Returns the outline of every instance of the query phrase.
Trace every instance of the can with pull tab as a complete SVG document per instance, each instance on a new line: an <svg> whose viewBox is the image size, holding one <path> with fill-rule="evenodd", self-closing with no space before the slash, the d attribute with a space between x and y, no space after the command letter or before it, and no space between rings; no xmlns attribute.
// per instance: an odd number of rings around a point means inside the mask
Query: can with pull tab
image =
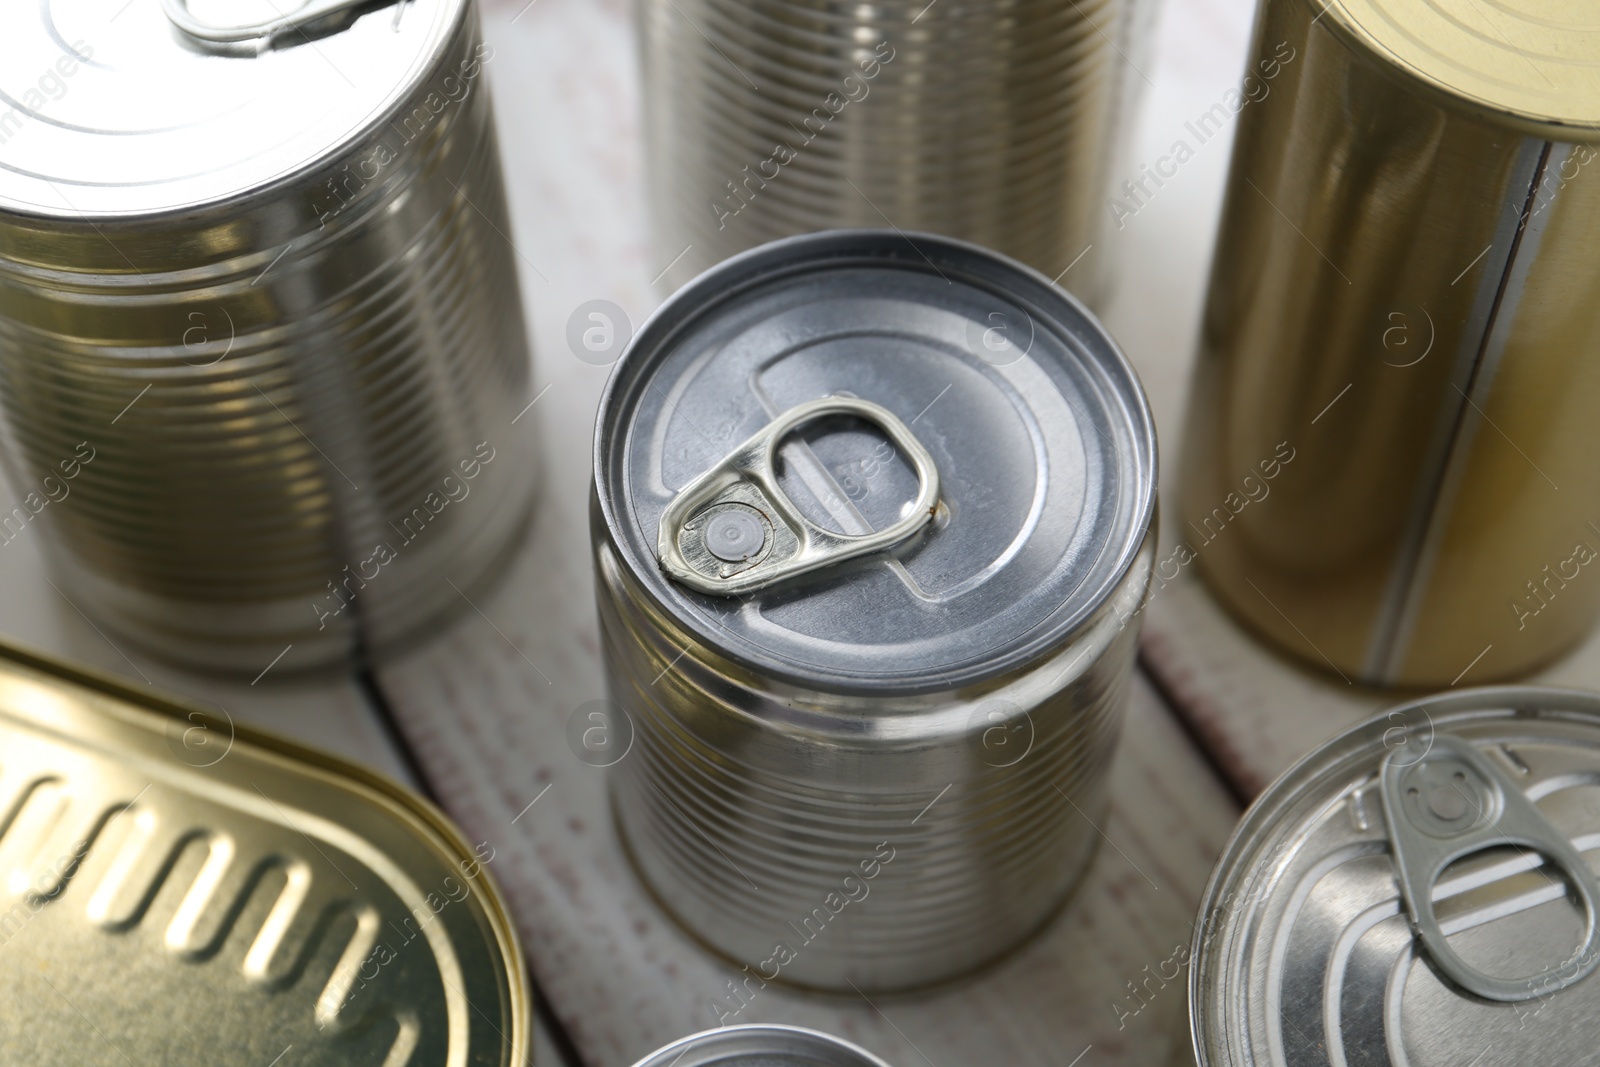
<svg viewBox="0 0 1600 1067"><path fill-rule="evenodd" d="M623 840L642 878L666 909L706 945L769 979L825 988L897 989L944 981L1005 954L1051 917L1089 862L1151 565L1155 452L1152 422L1134 372L1089 312L1042 276L990 252L952 240L886 231L837 231L776 242L730 260L679 291L640 332L611 379L598 414L594 527L599 611L611 698L632 728L632 747L612 770L613 805Z"/></svg>
<svg viewBox="0 0 1600 1067"><path fill-rule="evenodd" d="M247 675L347 666L390 650L469 597L505 558L532 505L530 420L511 425L526 402L529 361L486 80L493 50L482 41L473 0L222 4L209 0L129 0L122 4L4 4L0 13L0 404L0 449L17 503L0 517L0 543L29 535L46 551L60 593L115 637L186 665Z"/></svg>
<svg viewBox="0 0 1600 1067"><path fill-rule="evenodd" d="M1199 1067L1311 1067L1350 1064L1428 1066L1592 1063L1600 1033L1600 879L1600 693L1506 686L1462 691L1419 700L1375 718L1318 748L1273 784L1248 811L1211 876L1188 957L1193 1035Z"/></svg>

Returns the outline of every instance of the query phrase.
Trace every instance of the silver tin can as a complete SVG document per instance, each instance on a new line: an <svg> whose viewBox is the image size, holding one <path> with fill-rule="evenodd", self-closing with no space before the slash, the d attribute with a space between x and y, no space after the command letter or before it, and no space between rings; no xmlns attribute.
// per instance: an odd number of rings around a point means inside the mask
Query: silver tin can
<svg viewBox="0 0 1600 1067"><path fill-rule="evenodd" d="M0 110L0 445L19 502L1 519L6 542L37 524L59 590L107 630L162 656L202 667L255 674L281 654L278 671L346 663L406 638L483 582L526 515L532 491L525 426L511 427L528 391L528 354L484 71L491 59L471 0L412 0L396 5L313 4L323 20L299 25L297 14L254 29L209 26L182 0L131 0L114 18L87 5L8 5L0 15L0 67L11 81Z"/></svg>
<svg viewBox="0 0 1600 1067"><path fill-rule="evenodd" d="M672 288L727 256L777 238L835 226L892 227L941 233L986 245L1035 267L1095 303L1107 282L1105 189L1124 149L1145 77L1136 70L1150 36L1154 0L969 0L955 4L908 0L842 5L815 0L638 0L646 146L656 253Z"/></svg>
<svg viewBox="0 0 1600 1067"><path fill-rule="evenodd" d="M1000 957L1038 929L1063 902L1094 848L1151 561L1156 440L1136 375L1091 314L1042 276L988 251L948 239L860 229L789 238L732 259L679 291L640 331L614 373L598 410L594 528L599 613L611 696L632 728L632 748L612 770L614 810L627 848L646 884L688 931L764 980L867 990L936 984Z"/></svg>
<svg viewBox="0 0 1600 1067"><path fill-rule="evenodd" d="M1420 1067L1592 1063L1600 1046L1600 887L1595 872L1600 849L1600 693L1510 687L1469 690L1423 699L1377 717L1316 749L1257 799L1226 848L1206 891L1193 945L1173 955L1171 970L1188 965L1195 1050L1200 1067L1268 1067L1361 1064Z"/></svg>
<svg viewBox="0 0 1600 1067"><path fill-rule="evenodd" d="M691 1035L664 1047L639 1061L634 1067L801 1067L889 1067L884 1061L853 1044L821 1032L798 1027L775 1025L740 1025L720 1028Z"/></svg>

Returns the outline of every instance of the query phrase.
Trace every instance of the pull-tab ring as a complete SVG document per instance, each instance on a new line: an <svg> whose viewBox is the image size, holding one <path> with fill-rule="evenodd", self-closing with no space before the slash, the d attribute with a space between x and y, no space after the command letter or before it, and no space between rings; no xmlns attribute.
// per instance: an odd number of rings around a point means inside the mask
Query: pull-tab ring
<svg viewBox="0 0 1600 1067"><path fill-rule="evenodd" d="M908 539L930 521L939 496L938 472L933 457L902 421L882 406L852 397L825 397L789 409L680 491L663 512L657 541L661 565L672 578L696 590L717 595L740 594L843 561L891 548ZM878 532L849 536L825 529L803 515L779 485L776 468L777 447L790 432L817 418L837 414L852 415L880 427L916 471L920 490L905 518Z"/></svg>
<svg viewBox="0 0 1600 1067"><path fill-rule="evenodd" d="M1600 962L1600 882L1574 845L1484 753L1463 739L1440 735L1423 758L1408 762L1396 751L1384 760L1380 782L1387 826L1403 897L1417 935L1438 969L1464 989L1495 1002L1518 1002L1552 994L1588 976ZM1561 869L1581 899L1585 914L1584 933L1572 957L1547 972L1521 979L1492 976L1467 963L1449 944L1434 911L1432 892L1437 879L1449 864L1481 850L1508 845L1533 850Z"/></svg>
<svg viewBox="0 0 1600 1067"><path fill-rule="evenodd" d="M278 37L289 30L299 30L335 15L361 7L373 6L374 0L309 0L294 11L252 24L219 26L199 19L189 9L188 0L162 0L164 12L171 22L186 34L203 42L218 45L237 45L253 43L264 50Z"/></svg>

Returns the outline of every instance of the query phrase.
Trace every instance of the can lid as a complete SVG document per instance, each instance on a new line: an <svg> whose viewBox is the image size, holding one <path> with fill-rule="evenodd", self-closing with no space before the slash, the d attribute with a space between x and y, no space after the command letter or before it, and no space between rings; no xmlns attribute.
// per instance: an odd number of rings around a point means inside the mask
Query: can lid
<svg viewBox="0 0 1600 1067"><path fill-rule="evenodd" d="M408 0L356 8L320 0L98 0L82 3L15 3L0 5L0 210L50 217L127 215L178 210L246 193L304 169L375 127L423 79L466 8L465 0ZM305 7L330 10L321 20L234 42L210 41L179 28L174 15L216 27L269 26ZM457 78L437 93L440 112L470 90L470 78Z"/></svg>
<svg viewBox="0 0 1600 1067"><path fill-rule="evenodd" d="M803 1067L889 1067L881 1059L853 1044L819 1031L786 1025L740 1025L720 1028L691 1035L673 1043L640 1060L634 1067Z"/></svg>
<svg viewBox="0 0 1600 1067"><path fill-rule="evenodd" d="M1314 0L1308 5L1331 26L1354 36L1363 46L1438 89L1469 104L1537 126L1541 135L1559 140L1600 130L1600 18L1593 0L1445 0Z"/></svg>
<svg viewBox="0 0 1600 1067"><path fill-rule="evenodd" d="M946 238L854 229L785 239L728 260L677 292L638 333L607 387L598 415L595 462L598 506L632 572L675 619L711 646L770 675L829 691L911 692L956 686L998 675L1055 648L1101 606L1128 572L1154 519L1154 427L1136 376L1106 332L1080 304L1039 274L986 250ZM687 580L697 566L706 581Z"/></svg>
<svg viewBox="0 0 1600 1067"><path fill-rule="evenodd" d="M470 846L437 809L390 782L339 760L233 724L223 709L173 703L108 678L78 671L0 643L0 984L6 991L6 1062L55 1065L109 1062L174 1065L354 1063L526 1064L534 1024L527 975L509 915L493 882L491 848Z"/></svg>
<svg viewBox="0 0 1600 1067"><path fill-rule="evenodd" d="M1247 812L1212 876L1189 957L1192 1024L1200 1067L1252 1067L1359 1063L1443 1067L1465 1063L1574 1063L1600 1045L1600 915L1600 693L1519 687L1468 690L1406 704L1326 743L1279 779Z"/></svg>

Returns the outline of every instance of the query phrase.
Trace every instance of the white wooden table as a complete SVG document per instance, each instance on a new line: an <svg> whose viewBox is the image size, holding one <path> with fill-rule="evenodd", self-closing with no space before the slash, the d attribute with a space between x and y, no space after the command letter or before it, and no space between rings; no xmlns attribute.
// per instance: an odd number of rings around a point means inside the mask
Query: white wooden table
<svg viewBox="0 0 1600 1067"><path fill-rule="evenodd" d="M565 341L567 318L585 300L610 299L640 323L658 301L651 282L668 265L654 260L646 235L634 46L627 0L483 0L487 35L496 52L486 67L497 107L524 295L534 327L536 407L515 429L542 437L541 508L510 574L430 642L364 678L285 683L269 675L253 686L182 674L115 647L44 580L35 529L0 550L0 629L27 643L222 706L232 714L327 747L427 789L478 839L497 847L496 871L513 907L546 1008L537 1062L624 1067L662 1043L716 1023L708 1006L734 972L695 947L646 898L613 839L601 772L579 761L565 743L566 718L583 702L604 696L592 604L587 524L592 414L607 371L574 358ZM768 987L737 1020L813 1024L859 1041L899 1067L1162 1065L1186 1061L1185 978L1152 982L1189 938L1201 888L1245 798L1304 748L1383 701L1303 675L1250 644L1192 584L1167 588L1147 612L1147 635L1098 855L1070 907L1028 948L992 970L934 995L876 999L806 995ZM1215 137L1113 238L1123 279L1105 317L1143 374L1164 442L1178 440L1190 356L1229 147ZM1166 0L1128 171L1168 153L1186 120L1207 111L1240 76L1251 15L1250 0ZM1572 680L1600 671L1600 649L1562 668Z"/></svg>

